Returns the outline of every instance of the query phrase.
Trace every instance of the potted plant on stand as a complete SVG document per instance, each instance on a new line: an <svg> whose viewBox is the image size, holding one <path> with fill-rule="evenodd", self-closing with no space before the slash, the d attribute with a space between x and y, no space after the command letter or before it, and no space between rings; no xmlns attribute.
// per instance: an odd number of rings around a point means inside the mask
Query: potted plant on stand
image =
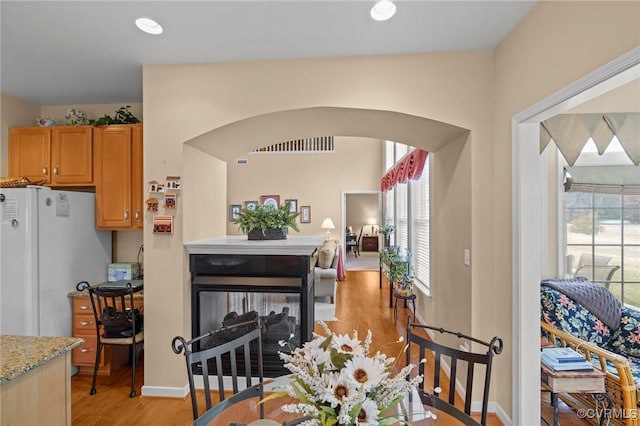
<svg viewBox="0 0 640 426"><path fill-rule="evenodd" d="M264 240L287 239L288 228L299 231L296 219L299 214L298 212L291 212L289 202L276 208L270 205L258 205L252 210L245 208L240 210L234 223L238 224L241 231L248 236L248 240Z"/></svg>
<svg viewBox="0 0 640 426"><path fill-rule="evenodd" d="M396 246L386 247L380 251L380 261L384 268L385 274L391 286L400 294L404 296L411 294L413 286L413 278L409 275L410 265L409 266L410 253L408 250L404 250Z"/></svg>

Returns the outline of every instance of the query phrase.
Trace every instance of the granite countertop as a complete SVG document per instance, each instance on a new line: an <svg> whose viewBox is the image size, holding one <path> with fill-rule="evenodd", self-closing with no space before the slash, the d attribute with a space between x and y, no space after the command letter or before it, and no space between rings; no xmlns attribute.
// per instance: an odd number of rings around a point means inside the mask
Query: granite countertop
<svg viewBox="0 0 640 426"><path fill-rule="evenodd" d="M10 381L27 372L69 351L84 342L83 339L75 337L54 337L34 336L0 335L0 384Z"/></svg>
<svg viewBox="0 0 640 426"><path fill-rule="evenodd" d="M326 238L326 236L290 235L285 240L248 240L246 236L229 236L202 240L190 242L184 244L189 254L239 254L262 255L310 255Z"/></svg>

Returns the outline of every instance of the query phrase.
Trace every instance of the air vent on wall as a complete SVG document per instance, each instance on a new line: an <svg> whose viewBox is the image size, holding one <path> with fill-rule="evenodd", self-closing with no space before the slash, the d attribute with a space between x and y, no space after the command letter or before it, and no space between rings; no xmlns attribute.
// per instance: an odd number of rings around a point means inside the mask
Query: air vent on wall
<svg viewBox="0 0 640 426"><path fill-rule="evenodd" d="M237 161L237 165L246 165L248 164L248 160L246 159L238 159Z"/></svg>
<svg viewBox="0 0 640 426"><path fill-rule="evenodd" d="M333 136L327 136L323 137L317 137L293 140L279 143L258 149L254 153L262 154L267 153L329 153L334 151L334 141Z"/></svg>

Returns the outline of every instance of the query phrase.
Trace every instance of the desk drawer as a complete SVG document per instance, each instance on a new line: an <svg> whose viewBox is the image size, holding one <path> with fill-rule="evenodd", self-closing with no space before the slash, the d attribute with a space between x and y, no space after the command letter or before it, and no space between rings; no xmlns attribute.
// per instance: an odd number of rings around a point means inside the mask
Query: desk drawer
<svg viewBox="0 0 640 426"><path fill-rule="evenodd" d="M95 362L95 359L97 347L97 338L94 336L81 336L85 342L72 350L72 362L74 365L93 366ZM104 366L104 359L105 361L104 352L101 357L100 366Z"/></svg>

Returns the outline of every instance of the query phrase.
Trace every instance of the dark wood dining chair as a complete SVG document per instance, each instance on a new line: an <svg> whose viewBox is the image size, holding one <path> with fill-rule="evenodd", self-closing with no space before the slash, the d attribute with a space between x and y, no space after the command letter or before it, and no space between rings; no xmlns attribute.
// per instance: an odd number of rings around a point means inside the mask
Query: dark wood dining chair
<svg viewBox="0 0 640 426"><path fill-rule="evenodd" d="M481 426L481 423L457 407L445 401L433 394L427 393L421 390L418 390L422 404L427 407L432 407L437 410L443 412L449 416L453 417L461 423L467 426Z"/></svg>
<svg viewBox="0 0 640 426"><path fill-rule="evenodd" d="M439 400L441 381L446 382L446 378L441 380L441 366L446 363L449 367L450 371L448 382L448 397L443 401L455 406L456 384L458 380L463 381L465 391L464 406L464 413L470 416L476 367L484 368L484 375L480 375L478 381L483 390L482 397L481 424L486 426L491 375L493 358L503 351L503 342L501 338L495 335L490 342L485 342L458 332L449 331L442 328L413 323L410 316L407 320L407 339L406 362L410 364L412 346L418 346L418 360L427 359L427 351L432 352L434 357L433 372L433 395ZM488 348L486 353L473 352L461 349L458 345L451 347L438 343L414 333L416 329L431 330L456 336L457 338L480 344ZM425 364L420 362L417 373L424 376ZM466 377L459 377L458 370L466 370Z"/></svg>
<svg viewBox="0 0 640 426"><path fill-rule="evenodd" d="M242 322L217 329L187 341L181 336L174 337L172 341L172 348L175 354L184 353L187 369L194 421L194 425L207 425L218 415L233 404L251 398L263 399L263 364L261 331L258 317L254 320ZM201 373L203 380L206 410L203 414L199 414L194 376ZM211 397L210 374L217 376L219 398L220 402L213 406ZM225 376L231 378L232 394L228 399L225 395ZM239 384L239 378L245 380L245 389L240 391ZM260 404L260 418L264 418L264 405Z"/></svg>
<svg viewBox="0 0 640 426"><path fill-rule="evenodd" d="M105 286L92 286L86 281L81 281L75 286L78 291L88 290L96 326L97 347L90 395L97 394L96 386L97 374L103 349L106 345L129 346L131 350L132 368L130 397L136 396L135 384L137 360L144 343L143 319L141 308L135 307L133 295L135 291L130 281L122 288L112 288Z"/></svg>

